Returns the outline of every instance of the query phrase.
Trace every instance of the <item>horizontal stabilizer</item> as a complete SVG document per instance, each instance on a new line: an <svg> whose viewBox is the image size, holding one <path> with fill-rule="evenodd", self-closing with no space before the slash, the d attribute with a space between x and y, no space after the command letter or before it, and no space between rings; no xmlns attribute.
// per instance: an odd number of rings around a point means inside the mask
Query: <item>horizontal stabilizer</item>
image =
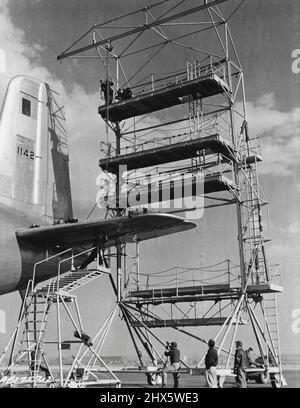
<svg viewBox="0 0 300 408"><path fill-rule="evenodd" d="M166 214L143 214L139 215L119 217L97 221L91 221L41 227L24 229L20 229L16 231L16 235L19 242L43 248L51 247L59 245L75 246L85 244L93 243L98 240L104 247L114 246L119 243L123 244L135 242L135 240L141 241L184 231L194 228L196 224L186 221L182 217Z"/></svg>

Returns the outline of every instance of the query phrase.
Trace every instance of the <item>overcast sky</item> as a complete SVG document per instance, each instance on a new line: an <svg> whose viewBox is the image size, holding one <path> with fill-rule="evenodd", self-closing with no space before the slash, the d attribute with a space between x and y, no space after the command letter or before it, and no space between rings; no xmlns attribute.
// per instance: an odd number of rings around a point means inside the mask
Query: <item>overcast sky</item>
<svg viewBox="0 0 300 408"><path fill-rule="evenodd" d="M285 285L285 293L279 296L282 348L283 352L300 352L300 336L291 330L293 310L300 309L299 249L300 237L299 202L300 191L299 168L300 138L300 75L292 71L292 51L300 47L300 8L298 0L247 0L232 20L231 28L245 73L247 104L251 132L261 137L264 160L261 166L261 183L270 203L272 238L268 252L271 257L271 263L280 263ZM5 50L7 58L7 72L11 74L29 74L47 81L64 95L70 145L71 175L75 216L85 218L94 204L96 193L96 176L98 172L99 140L105 140L105 129L101 118L97 115L99 78L104 74L98 62L88 60L56 62L56 56L94 24L142 6L141 0L126 0L126 9L122 10L125 2L120 0L0 0L0 49ZM186 266L210 265L232 256L236 261L236 253L232 253L231 240L234 233L234 209L223 208L222 210L207 212L195 230L162 240L148 243L142 248L143 266L147 272L177 265ZM104 296L105 290L99 283L84 293L83 298L90 302L87 316L94 316L109 311L111 305ZM3 296L0 300L0 307L7 311L10 329L16 310L10 306L18 299L17 294ZM175 53L166 55L170 65L177 69L185 65L185 57ZM107 351L111 354L120 354L120 344L116 335ZM103 304L100 312L97 302L91 300L93 295ZM127 344L123 349L125 354L132 351ZM4 336L0 334L0 344L4 343ZM153 68L160 72L161 63Z"/></svg>

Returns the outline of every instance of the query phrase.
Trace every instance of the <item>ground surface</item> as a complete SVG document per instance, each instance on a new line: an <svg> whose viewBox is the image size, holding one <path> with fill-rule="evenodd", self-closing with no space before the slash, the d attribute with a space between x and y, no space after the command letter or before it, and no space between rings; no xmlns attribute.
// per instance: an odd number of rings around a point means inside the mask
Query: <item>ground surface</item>
<svg viewBox="0 0 300 408"><path fill-rule="evenodd" d="M143 374L121 374L117 376L122 380L122 388L151 388L149 389L161 388L161 386L153 386L147 385L146 376ZM179 384L180 388L184 389L189 388L205 388L205 380L203 376L193 376L184 374L180 376ZM288 371L284 371L284 376L288 384L287 388L300 388L300 370L290 370ZM272 384L263 385L259 385L252 381L248 381L248 388L270 388ZM224 385L224 388L233 388L237 386L235 382L231 379L227 379ZM168 374L168 386L172 388L172 377Z"/></svg>

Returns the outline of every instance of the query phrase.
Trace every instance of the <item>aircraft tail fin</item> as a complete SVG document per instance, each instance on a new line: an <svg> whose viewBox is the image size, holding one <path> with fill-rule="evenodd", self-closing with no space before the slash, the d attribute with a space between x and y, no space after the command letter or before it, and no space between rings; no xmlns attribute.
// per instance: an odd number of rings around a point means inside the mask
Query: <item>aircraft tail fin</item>
<svg viewBox="0 0 300 408"><path fill-rule="evenodd" d="M56 220L60 218L69 219L73 217L69 169L69 159L65 115L60 95L51 89L46 83L30 77L18 76L8 80L1 74L0 77L0 196L4 197L2 201L12 200L11 206L23 205L24 211L33 212L37 215Z"/></svg>

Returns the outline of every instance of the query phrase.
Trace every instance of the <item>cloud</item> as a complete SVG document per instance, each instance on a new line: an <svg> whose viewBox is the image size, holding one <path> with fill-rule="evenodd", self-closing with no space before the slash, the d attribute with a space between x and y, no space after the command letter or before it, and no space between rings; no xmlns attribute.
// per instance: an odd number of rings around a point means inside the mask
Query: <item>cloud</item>
<svg viewBox="0 0 300 408"><path fill-rule="evenodd" d="M11 76L21 74L33 76L50 84L51 88L57 91L62 95L66 112L67 126L69 136L71 177L74 207L77 209L76 216L85 216L95 202L96 196L96 178L98 171L99 147L100 139L105 133L104 125L97 113L98 97L97 93L89 94L80 86L75 84L71 91L67 91L61 81L57 78L45 67L40 63L42 53L47 51L38 44L27 44L24 31L14 25L9 12L9 0L0 0L0 44L5 53L6 59L6 73Z"/></svg>
<svg viewBox="0 0 300 408"><path fill-rule="evenodd" d="M274 107L275 103L275 94L273 93L263 94L260 98L257 99L256 104L256 105L261 107L264 108L271 109Z"/></svg>
<svg viewBox="0 0 300 408"><path fill-rule="evenodd" d="M276 109L276 99L274 93L264 94L254 102L247 103L249 123L251 134L256 135L262 139L262 144L263 162L261 166L261 173L266 174L270 174L278 176L286 176L290 175L295 167L299 165L300 137L300 107L295 107L291 112L284 112Z"/></svg>
<svg viewBox="0 0 300 408"><path fill-rule="evenodd" d="M39 44L26 44L24 32L15 26L14 25L9 14L8 1L3 0L0 4L0 40L1 48L5 51L6 57L6 66L7 74L12 75L17 75L21 73L33 76L48 82L52 81L52 84L61 91L63 88L61 83L51 75L48 69L40 65L40 54L43 49Z"/></svg>
<svg viewBox="0 0 300 408"><path fill-rule="evenodd" d="M269 251L271 256L271 258L277 259L278 258L290 257L293 253L295 249L291 248L291 246L287 244L272 244L270 247Z"/></svg>
<svg viewBox="0 0 300 408"><path fill-rule="evenodd" d="M291 259L299 257L300 232L300 222L297 220L291 222L285 226L277 226L275 229L275 234L274 234L276 242L273 242L270 247L270 253L273 259L281 258L289 258Z"/></svg>
<svg viewBox="0 0 300 408"><path fill-rule="evenodd" d="M282 232L293 236L298 235L300 234L300 223L298 221L294 221L287 226L288 227L282 228Z"/></svg>

